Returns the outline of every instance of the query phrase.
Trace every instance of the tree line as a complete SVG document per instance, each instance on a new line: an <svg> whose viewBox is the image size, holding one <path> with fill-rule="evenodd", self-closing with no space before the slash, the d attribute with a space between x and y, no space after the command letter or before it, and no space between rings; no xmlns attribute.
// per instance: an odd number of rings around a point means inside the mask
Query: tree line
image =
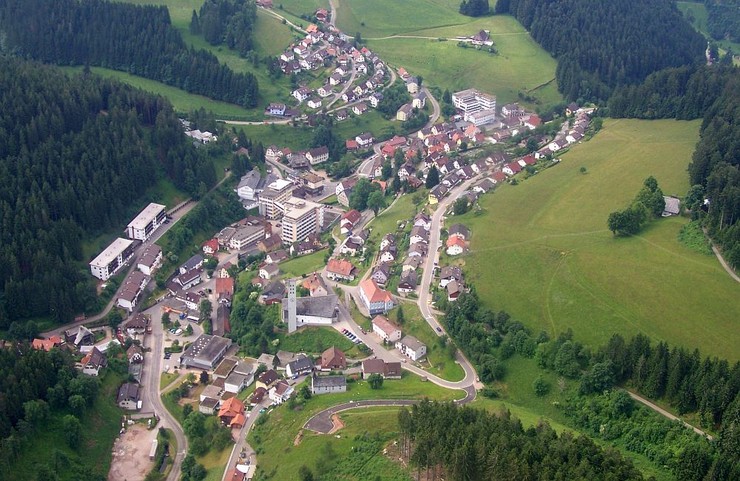
<svg viewBox="0 0 740 481"><path fill-rule="evenodd" d="M733 42L740 40L740 1L736 0L705 0L707 12L707 28L711 37L716 40L729 40Z"/></svg>
<svg viewBox="0 0 740 481"><path fill-rule="evenodd" d="M509 13L518 19L540 45L558 59L556 74L559 90L568 100L585 99L593 101L606 101L616 86L640 83L651 73L662 69L703 62L706 42L684 19L673 2L669 0L594 2L586 0L568 0L557 2L542 0L499 0L494 10L499 14Z"/></svg>
<svg viewBox="0 0 740 481"><path fill-rule="evenodd" d="M259 92L256 78L251 73L236 73L207 51L188 48L179 33L171 24L167 8L163 6L144 6L101 0L8 0L0 6L0 23L5 35L6 48L19 55L62 65L93 65L119 70L174 86L190 92L250 108L257 105Z"/></svg>
<svg viewBox="0 0 740 481"><path fill-rule="evenodd" d="M740 143L740 78L737 67L730 65L731 57L725 56L719 65L670 69L655 73L646 79L642 85L618 89L609 102L609 114L615 117L664 118L690 119L703 117L700 133L700 139L693 154L689 170L691 188L685 197L684 204L691 212L693 217L702 221L712 239L721 246L726 260L735 268L740 268L740 159L737 155Z"/></svg>
<svg viewBox="0 0 740 481"><path fill-rule="evenodd" d="M469 16L474 17L484 16L490 14L490 8L488 0L463 0L460 5L459 10L460 14Z"/></svg>
<svg viewBox="0 0 740 481"><path fill-rule="evenodd" d="M643 187L638 193L630 206L624 210L610 213L607 220L608 227L614 235L622 235L627 236L637 234L650 219L659 218L664 210L665 204L663 193L654 177L650 176L643 182Z"/></svg>
<svg viewBox="0 0 740 481"><path fill-rule="evenodd" d="M194 195L200 184L211 185L215 182L214 164L190 145L170 104L164 99L113 81L86 74L69 77L57 69L9 57L0 57L0 169L0 328L7 328L11 322L24 318L49 315L57 321L68 319L75 313L96 307L97 300L82 248L83 239L117 228L141 208L141 196L161 178L167 176L180 188Z"/></svg>
<svg viewBox="0 0 740 481"><path fill-rule="evenodd" d="M193 11L190 26L190 32L194 34L202 34L211 45L218 45L225 44L231 49L235 50L244 58L253 48L253 41L252 36L254 25L256 21L256 6L253 0L208 0L201 6L199 14Z"/></svg>
<svg viewBox="0 0 740 481"><path fill-rule="evenodd" d="M649 450L662 453L653 460L660 466L667 466L675 473L684 472L692 462L691 451L699 445L706 464L704 474L698 480L711 473L706 479L734 479L728 473L737 473L738 467L733 467L733 460L737 459L740 436L737 427L740 422L740 363L701 356L698 350L690 351L661 342L655 345L644 335L636 335L628 341L615 334L607 344L592 351L575 340L570 330L551 340L544 331L534 336L521 322L512 319L505 311L495 313L481 304L473 288L470 293L462 294L456 302L446 305L445 323L451 336L476 366L482 382L489 384L506 378L506 360L517 354L527 358L534 358L540 368L553 372L564 379L578 382L579 389L569 398L562 411L567 415L591 404L594 396L611 391L616 384L628 386L655 400L665 401L681 414L696 413L702 425L720 431L719 443L707 446L696 441L696 437L686 439L639 436L631 432L636 422L630 410L606 419L611 431L603 432L592 423L588 426L599 433L592 434L608 440L635 440L629 450L645 454ZM545 395L551 387L541 379L536 379L533 388L536 395ZM495 389L486 388L482 394L496 397ZM620 406L626 401L610 400L611 406ZM597 411L591 418L597 419L602 416ZM656 428L662 432L666 427L659 424Z"/></svg>
<svg viewBox="0 0 740 481"><path fill-rule="evenodd" d="M445 479L460 481L490 479L567 480L642 480L642 474L613 448L601 448L586 436L575 436L568 431L559 435L546 423L525 429L519 420L512 417L507 410L495 415L484 410L425 400L407 409L400 410L398 415L401 452L417 467L417 480L421 470L425 470L427 480Z"/></svg>

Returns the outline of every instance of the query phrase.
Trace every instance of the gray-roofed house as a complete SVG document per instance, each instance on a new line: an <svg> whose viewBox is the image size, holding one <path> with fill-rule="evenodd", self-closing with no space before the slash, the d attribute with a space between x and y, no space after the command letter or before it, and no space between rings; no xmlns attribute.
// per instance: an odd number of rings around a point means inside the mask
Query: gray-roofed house
<svg viewBox="0 0 740 481"><path fill-rule="evenodd" d="M470 236L470 230L465 226L461 224L454 224L449 227L448 231L449 237L457 236L464 240L468 240Z"/></svg>
<svg viewBox="0 0 740 481"><path fill-rule="evenodd" d="M314 368L314 364L312 359L307 357L302 357L290 362L286 366L286 375L289 377L293 377L312 372Z"/></svg>
<svg viewBox="0 0 740 481"><path fill-rule="evenodd" d="M241 374L236 373L232 373L225 379L224 386L224 390L231 393L238 394L246 385L247 377Z"/></svg>
<svg viewBox="0 0 740 481"><path fill-rule="evenodd" d="M439 288L446 288L447 284L453 281L458 281L458 282L462 280L462 272L459 266L444 266L440 271L440 281Z"/></svg>
<svg viewBox="0 0 740 481"><path fill-rule="evenodd" d="M427 350L426 345L421 342L413 336L408 335L396 342L395 346L400 352L414 361L418 360L425 356Z"/></svg>
<svg viewBox="0 0 740 481"><path fill-rule="evenodd" d="M403 272L400 278L398 286L398 293L410 293L415 291L417 286L418 280L417 274L415 270L408 270Z"/></svg>
<svg viewBox="0 0 740 481"><path fill-rule="evenodd" d="M371 278L376 281L379 286L384 287L387 283L391 277L391 273L389 264L385 263L381 263L375 267L371 275Z"/></svg>
<svg viewBox="0 0 740 481"><path fill-rule="evenodd" d="M286 287L281 281L277 280L272 282L265 286L260 296L260 301L262 304L269 305L279 302L284 298L286 291Z"/></svg>
<svg viewBox="0 0 740 481"><path fill-rule="evenodd" d="M195 269L199 269L204 264L204 259L202 255L196 254L189 259L183 264L180 266L179 270L180 274L184 274Z"/></svg>
<svg viewBox="0 0 740 481"><path fill-rule="evenodd" d="M322 394L329 393L346 392L346 378L343 376L318 376L314 375L312 378L312 394Z"/></svg>
<svg viewBox="0 0 740 481"><path fill-rule="evenodd" d="M117 399L118 406L127 410L139 410L139 385L135 383L123 383L119 389Z"/></svg>
<svg viewBox="0 0 740 481"><path fill-rule="evenodd" d="M680 201L678 198L670 196L664 196L665 207L662 213L662 217L666 217L674 215L678 215L680 212Z"/></svg>
<svg viewBox="0 0 740 481"><path fill-rule="evenodd" d="M183 367L192 367L209 370L213 369L224 356L226 352L233 342L229 339L218 336L214 336L202 334L187 348L180 358L180 365Z"/></svg>

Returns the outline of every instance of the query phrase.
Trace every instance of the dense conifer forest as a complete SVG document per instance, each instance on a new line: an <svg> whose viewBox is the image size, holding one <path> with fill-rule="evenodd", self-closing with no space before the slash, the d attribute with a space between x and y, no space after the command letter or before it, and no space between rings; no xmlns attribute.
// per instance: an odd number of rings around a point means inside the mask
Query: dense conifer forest
<svg viewBox="0 0 740 481"><path fill-rule="evenodd" d="M398 415L402 450L419 471L424 471L428 480L445 479L454 481L514 479L539 480L612 480L616 481L643 480L642 474L614 449L602 449L586 436L575 436L571 433L558 434L545 423L525 430L520 421L512 417L506 412L498 415L482 410L465 407L459 408L452 404L424 401L408 409L401 410Z"/></svg>
<svg viewBox="0 0 740 481"><path fill-rule="evenodd" d="M237 50L241 56L245 56L253 49L252 32L256 18L256 4L251 0L208 0L201 6L199 15L194 11L191 20L190 31L195 34L202 34L207 41L212 45L226 44L230 49Z"/></svg>
<svg viewBox="0 0 740 481"><path fill-rule="evenodd" d="M13 321L30 317L50 315L56 320L67 320L73 314L95 306L96 299L91 276L79 267L90 259L83 259L82 241L91 236L121 226L136 212L133 203L163 176L169 177L176 186L193 195L214 184L217 179L212 162L200 151L192 147L169 103L165 100L114 81L83 73L70 78L57 69L7 57L0 57L0 166L0 327L5 328Z"/></svg>
<svg viewBox="0 0 740 481"><path fill-rule="evenodd" d="M127 72L180 88L187 91L247 107L256 107L259 94L257 80L252 74L235 73L209 52L188 48L179 33L171 24L168 9L163 6L143 6L100 0L8 0L0 4L0 29L5 33L4 48L22 56L60 65L94 65ZM251 41L239 48L251 48ZM245 29L235 29L236 34L243 33Z"/></svg>
<svg viewBox="0 0 740 481"><path fill-rule="evenodd" d="M540 45L558 60L556 75L559 88L566 98L573 100L580 99L606 102L615 86L639 83L650 74L663 68L694 64L703 61L707 41L685 21L673 2L669 0L647 0L643 1L621 0L606 2L595 2L587 0L566 0L557 2L546 0L498 0L495 13L509 13L518 19Z"/></svg>
<svg viewBox="0 0 740 481"><path fill-rule="evenodd" d="M740 0L706 0L705 3L707 10L707 27L712 38L719 40L728 40L736 42L740 39Z"/></svg>

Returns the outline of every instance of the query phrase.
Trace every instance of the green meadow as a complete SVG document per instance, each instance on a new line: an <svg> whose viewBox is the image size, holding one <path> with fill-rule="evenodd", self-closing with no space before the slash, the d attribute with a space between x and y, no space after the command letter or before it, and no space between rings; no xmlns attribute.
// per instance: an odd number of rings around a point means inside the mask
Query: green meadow
<svg viewBox="0 0 740 481"><path fill-rule="evenodd" d="M735 325L740 316L737 283L730 278L713 256L702 254L679 242L677 233L690 219L676 216L653 221L637 237L615 238L605 225L608 214L629 205L647 176L654 175L664 193L681 196L689 189L686 169L698 137L699 122L619 120L609 120L595 137L562 156L562 162L514 186L506 185L481 200L484 215L467 214L462 219L472 230L471 255L465 259L467 277L488 307L506 310L536 332L543 329L553 335L572 327L577 339L594 347L607 341L614 332L629 336L639 333L677 345L736 361L740 358L740 337Z"/></svg>
<svg viewBox="0 0 740 481"><path fill-rule="evenodd" d="M354 35L359 32L363 38L381 37L404 34L434 27L462 24L470 21L470 17L466 17L458 13L459 2L455 0L406 0L402 2L383 0L368 1L364 0L346 0L339 3L337 27L349 35Z"/></svg>

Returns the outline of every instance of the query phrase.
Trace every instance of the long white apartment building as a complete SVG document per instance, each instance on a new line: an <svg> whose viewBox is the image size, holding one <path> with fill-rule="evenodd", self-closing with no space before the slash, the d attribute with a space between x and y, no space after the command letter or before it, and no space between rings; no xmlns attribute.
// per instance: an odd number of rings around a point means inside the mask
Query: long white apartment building
<svg viewBox="0 0 740 481"><path fill-rule="evenodd" d="M455 108L463 112L464 115L471 114L485 110L496 110L496 97L493 95L487 94L471 88L461 91L452 94L452 101Z"/></svg>
<svg viewBox="0 0 740 481"><path fill-rule="evenodd" d="M324 205L299 198L291 197L283 203L284 213L282 220L282 239L284 244L289 245L306 238L309 234L318 233L323 226L324 212Z"/></svg>
<svg viewBox="0 0 740 481"><path fill-rule="evenodd" d="M281 217L285 211L283 204L291 197L294 187L292 182L282 179L277 179L266 187L259 195L259 213L269 219L277 219Z"/></svg>
<svg viewBox="0 0 740 481"><path fill-rule="evenodd" d="M108 280L112 276L134 255L134 250L135 244L133 240L121 238L117 238L89 264L92 275L104 281Z"/></svg>
<svg viewBox="0 0 740 481"><path fill-rule="evenodd" d="M166 218L166 205L151 203L141 211L127 226L127 236L131 239L146 241L157 228L165 222Z"/></svg>

